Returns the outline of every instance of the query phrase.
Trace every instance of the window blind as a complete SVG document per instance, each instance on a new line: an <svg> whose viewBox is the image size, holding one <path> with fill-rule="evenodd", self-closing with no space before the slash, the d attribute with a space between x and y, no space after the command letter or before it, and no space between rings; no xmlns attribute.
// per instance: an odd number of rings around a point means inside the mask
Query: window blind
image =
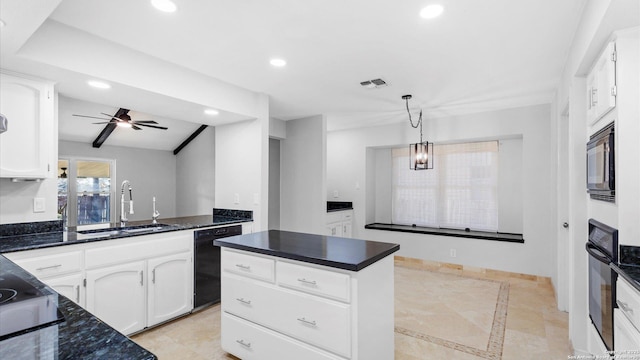
<svg viewBox="0 0 640 360"><path fill-rule="evenodd" d="M434 170L415 171L409 169L409 147L392 149L392 220L394 224L412 225L439 228L466 229L496 232L498 228L498 141L479 142L439 145L434 146Z"/></svg>

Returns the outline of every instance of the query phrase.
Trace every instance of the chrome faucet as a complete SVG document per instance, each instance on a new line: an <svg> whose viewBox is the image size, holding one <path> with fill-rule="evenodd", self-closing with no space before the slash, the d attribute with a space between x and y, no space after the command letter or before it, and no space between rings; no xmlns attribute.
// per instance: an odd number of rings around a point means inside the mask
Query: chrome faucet
<svg viewBox="0 0 640 360"><path fill-rule="evenodd" d="M122 183L121 188L121 215L120 219L121 223L121 226L126 226L126 222L128 221L125 210L125 205L124 201L125 195L124 196L125 190L125 185L129 186L128 187L129 195L129 214L134 214L133 206L132 193L132 188L129 181L125 179Z"/></svg>
<svg viewBox="0 0 640 360"><path fill-rule="evenodd" d="M157 224L157 218L158 218L160 214L156 209L156 199L154 195L153 200L153 207L152 220L152 224Z"/></svg>

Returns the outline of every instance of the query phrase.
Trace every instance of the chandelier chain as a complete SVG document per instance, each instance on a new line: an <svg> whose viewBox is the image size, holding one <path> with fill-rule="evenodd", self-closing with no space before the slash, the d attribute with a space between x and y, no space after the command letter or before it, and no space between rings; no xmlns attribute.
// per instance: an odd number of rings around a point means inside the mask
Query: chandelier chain
<svg viewBox="0 0 640 360"><path fill-rule="evenodd" d="M419 125L420 129L420 142L422 143L423 134L422 129L422 110L420 110L419 118L416 124L414 126L412 119L408 104L408 98L405 99L407 112L409 117L410 123L413 128L418 128Z"/></svg>

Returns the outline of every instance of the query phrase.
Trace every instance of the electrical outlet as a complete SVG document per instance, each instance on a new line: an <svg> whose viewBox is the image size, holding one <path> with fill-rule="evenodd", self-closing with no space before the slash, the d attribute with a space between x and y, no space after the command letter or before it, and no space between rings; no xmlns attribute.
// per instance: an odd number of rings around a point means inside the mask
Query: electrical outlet
<svg viewBox="0 0 640 360"><path fill-rule="evenodd" d="M338 190L334 190L333 193L333 198L339 198L339 192Z"/></svg>
<svg viewBox="0 0 640 360"><path fill-rule="evenodd" d="M260 201L260 198L258 193L254 193L253 196L254 201L254 205L259 205Z"/></svg>
<svg viewBox="0 0 640 360"><path fill-rule="evenodd" d="M34 213L38 213L45 212L45 198L34 198L33 201L33 211Z"/></svg>
<svg viewBox="0 0 640 360"><path fill-rule="evenodd" d="M450 250L450 257L455 258L457 256L456 249L452 248Z"/></svg>
<svg viewBox="0 0 640 360"><path fill-rule="evenodd" d="M239 193L235 193L234 196L234 204L240 204L240 197Z"/></svg>

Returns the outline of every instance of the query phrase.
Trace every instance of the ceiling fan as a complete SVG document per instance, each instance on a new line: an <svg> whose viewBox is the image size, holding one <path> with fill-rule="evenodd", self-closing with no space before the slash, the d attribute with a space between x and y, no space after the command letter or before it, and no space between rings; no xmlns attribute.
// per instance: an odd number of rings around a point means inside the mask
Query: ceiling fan
<svg viewBox="0 0 640 360"><path fill-rule="evenodd" d="M116 116L104 113L100 113L106 116L109 118L104 118L85 115L73 114L73 116L89 118L97 119L102 120L107 120L104 122L97 122L92 124L114 124L118 126L128 128L132 128L135 130L144 130L139 126L154 128L163 130L167 130L169 128L160 126L152 125L150 124L159 124L155 121L151 120L132 120L130 116L126 113L129 111L119 111Z"/></svg>

